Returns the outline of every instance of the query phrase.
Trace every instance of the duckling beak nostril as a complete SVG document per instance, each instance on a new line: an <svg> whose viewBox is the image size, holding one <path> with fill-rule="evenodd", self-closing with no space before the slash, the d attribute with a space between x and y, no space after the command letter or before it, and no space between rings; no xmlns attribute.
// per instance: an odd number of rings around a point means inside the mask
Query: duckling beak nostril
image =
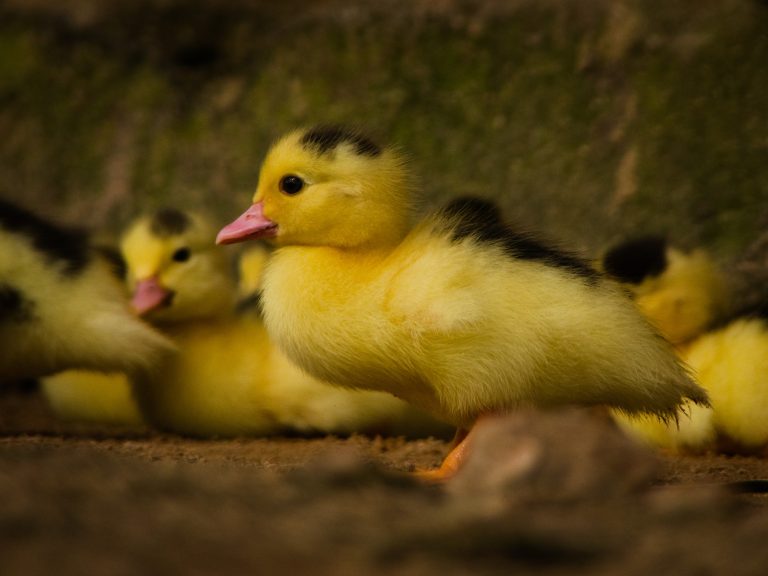
<svg viewBox="0 0 768 576"><path fill-rule="evenodd" d="M142 316L151 311L158 308L170 305L174 296L174 292L162 286L157 277L153 276L138 281L135 288L131 301L131 307L137 315Z"/></svg>
<svg viewBox="0 0 768 576"><path fill-rule="evenodd" d="M216 240L216 244L227 244L234 243L250 239L272 237L276 235L277 231L277 224L264 216L263 211L263 205L260 201L249 207L241 216L223 228L218 234Z"/></svg>

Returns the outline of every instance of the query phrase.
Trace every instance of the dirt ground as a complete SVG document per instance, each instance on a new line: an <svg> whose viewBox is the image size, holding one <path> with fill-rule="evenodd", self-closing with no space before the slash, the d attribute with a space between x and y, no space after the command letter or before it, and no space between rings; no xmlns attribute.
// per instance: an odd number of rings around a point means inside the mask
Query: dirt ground
<svg viewBox="0 0 768 576"><path fill-rule="evenodd" d="M34 393L0 394L0 574L271 574L478 574L684 574L741 575L768 573L768 501L761 480L768 479L768 460L760 457L699 456L693 457L654 456L621 436L605 419L589 412L522 413L490 422L478 433L472 457L464 471L444 487L424 486L404 473L437 464L448 445L444 440L368 437L193 440L141 429L116 429L56 422Z"/></svg>

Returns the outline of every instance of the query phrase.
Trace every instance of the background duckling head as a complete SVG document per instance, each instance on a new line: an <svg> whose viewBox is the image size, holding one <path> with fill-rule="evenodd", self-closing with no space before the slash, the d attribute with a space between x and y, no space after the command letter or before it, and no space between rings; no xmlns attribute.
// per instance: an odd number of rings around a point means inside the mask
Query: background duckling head
<svg viewBox="0 0 768 576"><path fill-rule="evenodd" d="M218 243L228 243L255 237L269 237L278 245L317 245L348 248L385 246L399 241L406 233L411 210L408 177L404 162L394 150L380 147L358 132L335 126L321 126L290 133L278 141L268 153L261 168L258 185L251 208L219 234Z"/></svg>
<svg viewBox="0 0 768 576"><path fill-rule="evenodd" d="M630 291L642 313L652 322L665 338L674 344L684 344L703 332L722 315L726 307L726 290L723 275L707 253L702 250L686 252L670 247L664 237L648 236L629 240L614 247L605 254L602 260L602 266L605 272L624 284Z"/></svg>
<svg viewBox="0 0 768 576"><path fill-rule="evenodd" d="M202 216L173 209L163 209L151 215L141 217L131 225L122 238L121 249L128 268L128 283L133 295L131 303L137 313L155 322L170 322L208 318L230 311L233 306L235 291L228 254L216 248L213 242L216 230Z"/></svg>

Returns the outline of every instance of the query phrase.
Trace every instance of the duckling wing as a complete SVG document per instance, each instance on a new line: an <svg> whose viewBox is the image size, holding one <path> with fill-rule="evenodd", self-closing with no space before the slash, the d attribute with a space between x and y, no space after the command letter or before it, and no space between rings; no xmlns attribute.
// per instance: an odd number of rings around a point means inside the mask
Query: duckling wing
<svg viewBox="0 0 768 576"><path fill-rule="evenodd" d="M453 332L462 332L479 323L485 315L487 307L482 304L486 296L484 276L481 263L473 260L471 252L459 246L450 246L437 239L430 239L433 245L412 255L391 279L385 298L385 309L390 319L408 330L412 335L434 333L447 335Z"/></svg>

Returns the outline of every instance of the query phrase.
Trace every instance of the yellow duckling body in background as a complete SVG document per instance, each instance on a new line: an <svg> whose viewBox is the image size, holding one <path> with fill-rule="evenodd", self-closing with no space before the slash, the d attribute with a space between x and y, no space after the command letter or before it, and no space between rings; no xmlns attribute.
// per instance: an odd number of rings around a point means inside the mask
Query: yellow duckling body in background
<svg viewBox="0 0 768 576"><path fill-rule="evenodd" d="M173 348L169 341L134 316L127 307L120 283L106 258L92 247L84 234L52 224L7 202L0 201L0 382L38 377L71 368L140 373L148 371Z"/></svg>
<svg viewBox="0 0 768 576"><path fill-rule="evenodd" d="M269 258L269 250L264 246L256 245L244 251L240 254L238 265L239 276L237 285L238 291L238 298L240 301L247 299L260 292L263 286L263 273Z"/></svg>
<svg viewBox="0 0 768 576"><path fill-rule="evenodd" d="M709 393L712 408L687 406L678 419L678 424L631 419L617 414L618 421L629 431L652 444L674 450L701 451L721 448L741 450L760 449L768 443L768 323L759 317L744 317L716 327L728 307L723 274L703 250L696 250L688 253L669 247L662 237L646 237L631 240L615 247L603 257L605 271L623 282L634 296L640 309L665 337L675 345L681 358L690 366L697 380Z"/></svg>
<svg viewBox="0 0 768 576"><path fill-rule="evenodd" d="M382 149L360 134L335 127L320 127L291 133L273 145L264 162L251 208L219 233L218 243L235 242L250 238L269 237L279 246L265 273L263 304L269 334L294 361L316 376L348 387L390 391L467 431L482 414L509 410L522 405L607 404L629 411L671 416L686 397L706 404L706 394L688 378L666 342L657 336L618 286L578 259L504 226L490 203L469 200L457 203L409 231L410 189L402 159L392 149ZM459 442L434 476L447 478L460 466L467 443Z"/></svg>
<svg viewBox="0 0 768 576"><path fill-rule="evenodd" d="M201 216L165 209L152 216L139 219L126 233L122 242L122 251L128 266L134 308L170 336L181 352L149 380L137 383L137 395L143 412L150 423L167 430L198 436L266 435L286 431L343 433L374 432L401 434L439 433L446 427L428 418L403 402L384 394L343 390L317 381L301 371L271 344L261 320L252 314L236 315L234 310L237 293L228 255L213 245L214 230ZM244 268L258 277L258 262L249 259Z"/></svg>
<svg viewBox="0 0 768 576"><path fill-rule="evenodd" d="M131 382L126 373L106 373L81 370L68 370L41 379L41 391L48 404L56 416L62 420L97 423L112 425L141 426L144 422L133 394Z"/></svg>

